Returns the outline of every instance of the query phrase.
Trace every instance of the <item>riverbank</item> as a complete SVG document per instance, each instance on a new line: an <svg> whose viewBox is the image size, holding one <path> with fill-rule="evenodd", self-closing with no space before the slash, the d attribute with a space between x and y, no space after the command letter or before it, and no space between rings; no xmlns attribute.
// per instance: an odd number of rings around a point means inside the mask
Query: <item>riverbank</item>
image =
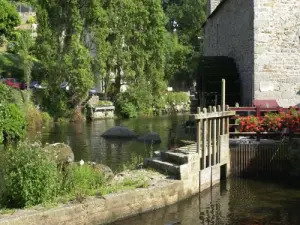
<svg viewBox="0 0 300 225"><path fill-rule="evenodd" d="M167 206L192 196L196 192L191 187L188 182L184 182L179 180L170 179L165 175L149 170L142 169L128 172L129 171L120 173L115 176L115 182L120 182L129 177L138 177L142 174L150 186L143 188L137 188L133 190L125 190L121 192L110 194L104 196L88 197L81 202L72 202L65 204L60 204L54 208L36 207L27 209L12 211L6 211L8 214L0 214L0 225L20 225L38 225L42 220L44 224L52 225L67 224L77 225L75 224L104 224L112 222L131 216Z"/></svg>

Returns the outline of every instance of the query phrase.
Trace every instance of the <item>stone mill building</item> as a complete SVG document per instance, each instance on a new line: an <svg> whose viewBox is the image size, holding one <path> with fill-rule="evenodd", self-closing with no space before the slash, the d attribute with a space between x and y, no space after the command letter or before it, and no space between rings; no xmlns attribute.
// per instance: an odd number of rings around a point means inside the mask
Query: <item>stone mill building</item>
<svg viewBox="0 0 300 225"><path fill-rule="evenodd" d="M280 106L287 107L296 105L300 105L300 0L207 0L207 21L203 24L204 36L204 43L203 41L204 55L200 69L200 84L202 81L202 89L207 92L215 90L209 89L209 85L222 78L228 79L227 93L235 95L230 103L231 106L235 100L244 106L251 106L254 100L276 100Z"/></svg>

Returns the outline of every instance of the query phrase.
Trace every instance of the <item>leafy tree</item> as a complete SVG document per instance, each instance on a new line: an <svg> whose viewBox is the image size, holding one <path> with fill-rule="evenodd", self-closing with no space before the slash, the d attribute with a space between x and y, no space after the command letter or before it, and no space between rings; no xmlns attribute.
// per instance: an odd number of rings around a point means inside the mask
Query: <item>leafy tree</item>
<svg viewBox="0 0 300 225"><path fill-rule="evenodd" d="M179 64L175 71L172 71L173 75L172 78L169 74L170 82L175 86L179 84L185 83L189 86L193 80L196 69L198 65L198 59L202 53L202 49L201 42L203 35L201 26L205 20L206 0L163 0L163 4L164 10L169 20L166 26L169 32L178 37L178 41L177 46L182 45L179 49L183 49L186 51L180 51L176 54L172 55L180 58L179 60L171 57L170 55L171 61L177 61L181 62L183 56L184 58L184 63Z"/></svg>
<svg viewBox="0 0 300 225"><path fill-rule="evenodd" d="M24 78L26 82L28 91L29 89L31 78L31 70L32 72L33 63L35 59L32 54L32 49L34 45L34 42L32 37L30 33L26 31L22 31L17 35L16 46L16 51L20 58L21 64L21 66L24 72ZM28 97L27 100L29 100Z"/></svg>
<svg viewBox="0 0 300 225"><path fill-rule="evenodd" d="M6 0L0 0L0 37L5 37L9 39L11 36L13 31L16 26L20 25L21 22L20 17L16 9L15 5L14 5Z"/></svg>
<svg viewBox="0 0 300 225"><path fill-rule="evenodd" d="M89 50L86 45L85 39L87 38L87 29L91 23L95 23L100 19L98 14L94 10L94 6L100 4L99 1L93 0L85 2L78 0L73 0L68 2L51 0L47 1L38 0L37 5L37 17L39 26L38 31L37 43L36 47L37 55L44 67L44 79L47 81L49 89L46 98L48 105L47 107L52 109L53 114L63 113L66 109L75 109L86 98L87 94L93 83L92 65L92 61ZM70 91L60 91L60 84L65 81L70 84ZM57 102L57 97L60 101Z"/></svg>
<svg viewBox="0 0 300 225"><path fill-rule="evenodd" d="M124 1L119 0L109 1L107 10L109 17L109 27L112 28L109 34L108 39L110 47L110 53L107 62L107 78L113 72L115 77L114 90L115 94L120 93L121 81L125 82L130 86L138 85L139 80L147 80L152 88L150 94L157 96L165 87L165 81L164 72L165 64L166 42L165 17L160 0L146 0L136 1L130 0Z"/></svg>

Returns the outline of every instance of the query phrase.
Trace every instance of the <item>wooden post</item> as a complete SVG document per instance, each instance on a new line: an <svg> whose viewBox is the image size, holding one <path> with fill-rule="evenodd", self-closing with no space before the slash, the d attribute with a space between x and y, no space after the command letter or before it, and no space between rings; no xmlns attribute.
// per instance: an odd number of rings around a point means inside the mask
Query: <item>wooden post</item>
<svg viewBox="0 0 300 225"><path fill-rule="evenodd" d="M222 107L222 111L225 111L225 96L226 92L225 87L225 79L222 79L222 91L221 96L222 102L221 100Z"/></svg>
<svg viewBox="0 0 300 225"><path fill-rule="evenodd" d="M203 122L202 139L202 161L203 169L207 168L206 167L206 153L207 131L207 119L204 119ZM205 107L203 110L204 115L205 114L207 114L207 110Z"/></svg>
<svg viewBox="0 0 300 225"><path fill-rule="evenodd" d="M212 128L211 126L212 122L211 124L212 120L210 119L206 120L208 121L208 150L207 154L208 158L208 162L207 166L210 167L211 165L211 146L212 148L211 143L211 135L212 131L211 127ZM209 106L209 111L207 112L211 113L212 112L212 108L213 107Z"/></svg>
<svg viewBox="0 0 300 225"><path fill-rule="evenodd" d="M217 122L216 137L217 142L216 157L216 163L219 163L219 157L220 151L219 153L220 147L220 136L222 131L221 130L222 126L221 123L222 125L222 120L221 118L217 118ZM219 112L221 112L221 107L222 106L218 105L217 110Z"/></svg>
<svg viewBox="0 0 300 225"><path fill-rule="evenodd" d="M215 117L213 120L213 145L212 154L213 156L212 161L212 165L215 165L216 164L216 160L217 144L217 120ZM215 106L214 108L213 106L213 112L216 112L217 111Z"/></svg>
<svg viewBox="0 0 300 225"><path fill-rule="evenodd" d="M226 123L226 129L225 133L228 134L229 134L230 125L229 127L230 118L228 117L225 119ZM226 104L225 111L229 111L229 106L227 105Z"/></svg>
<svg viewBox="0 0 300 225"><path fill-rule="evenodd" d="M201 145L201 126L202 120L196 120L197 128L197 151L198 155L200 153ZM200 114L201 112L201 108L199 107L197 107L197 114Z"/></svg>

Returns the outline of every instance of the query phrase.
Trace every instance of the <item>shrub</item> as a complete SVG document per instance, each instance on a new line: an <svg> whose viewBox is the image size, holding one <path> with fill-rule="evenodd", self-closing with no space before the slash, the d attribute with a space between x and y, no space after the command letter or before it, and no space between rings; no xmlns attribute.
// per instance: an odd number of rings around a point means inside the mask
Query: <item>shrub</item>
<svg viewBox="0 0 300 225"><path fill-rule="evenodd" d="M33 24L37 23L36 18L34 16L30 16L27 21L28 24Z"/></svg>
<svg viewBox="0 0 300 225"><path fill-rule="evenodd" d="M7 85L0 83L0 94L1 98L0 99L0 103L8 103L12 101L13 101L12 93L11 93L10 89Z"/></svg>
<svg viewBox="0 0 300 225"><path fill-rule="evenodd" d="M2 132L0 135L4 135L2 139L4 139L8 141L13 140L17 140L23 138L25 135L26 123L24 114L15 104L9 103L8 104L4 103L0 105L0 123L1 125L0 130L2 130Z"/></svg>
<svg viewBox="0 0 300 225"><path fill-rule="evenodd" d="M70 117L70 121L73 122L81 122L85 120L85 118L80 107L78 107L74 109Z"/></svg>
<svg viewBox="0 0 300 225"><path fill-rule="evenodd" d="M149 115L153 114L153 112L154 98L152 94L152 90L149 84L142 80L141 81L127 90L126 92L120 93L117 95L116 104L116 108L118 112L122 116L126 118L130 118L137 117L138 114L145 115Z"/></svg>
<svg viewBox="0 0 300 225"><path fill-rule="evenodd" d="M10 147L4 155L4 159L1 165L1 169L4 182L4 189L1 190L1 205L7 207L24 207L44 203L52 201L56 196L57 192L58 176L56 163L51 158L49 154L38 145L33 146L25 142L22 142L15 148Z"/></svg>
<svg viewBox="0 0 300 225"><path fill-rule="evenodd" d="M187 93L185 92L168 92L165 97L165 101L167 105L172 106L173 104L178 105L178 104L187 103L189 101L189 97Z"/></svg>
<svg viewBox="0 0 300 225"><path fill-rule="evenodd" d="M85 164L81 166L77 164L73 164L69 166L65 169L64 175L64 179L61 191L65 194L71 194L72 196L76 196L80 195L82 196L87 195L94 194L93 192L101 187L104 183L105 182L104 175L90 166Z"/></svg>
<svg viewBox="0 0 300 225"><path fill-rule="evenodd" d="M43 125L46 125L52 122L53 120L51 116L46 112L43 112L41 113L42 117Z"/></svg>
<svg viewBox="0 0 300 225"><path fill-rule="evenodd" d="M29 105L26 110L26 114L27 128L30 129L34 130L39 129L41 128L43 124L43 120L42 113L35 107L31 105Z"/></svg>

